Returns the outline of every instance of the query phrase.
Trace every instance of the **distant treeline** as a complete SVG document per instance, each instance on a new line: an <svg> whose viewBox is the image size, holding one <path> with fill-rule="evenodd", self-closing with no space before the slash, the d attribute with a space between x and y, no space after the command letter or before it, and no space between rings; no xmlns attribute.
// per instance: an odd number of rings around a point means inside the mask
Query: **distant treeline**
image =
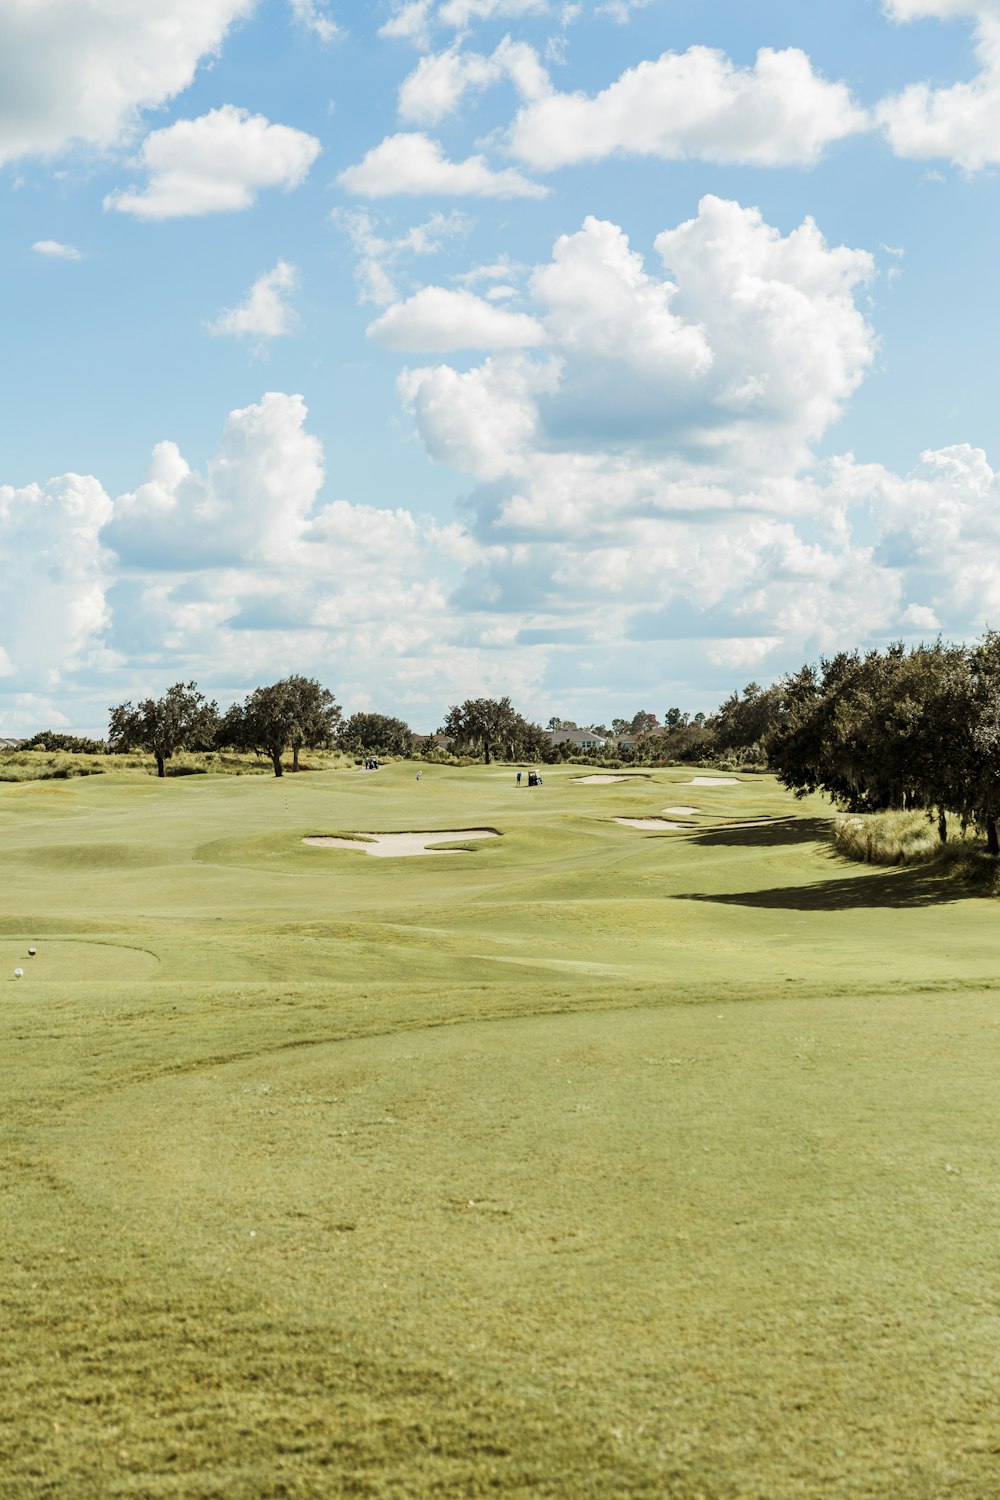
<svg viewBox="0 0 1000 1500"><path fill-rule="evenodd" d="M451 707L434 735L416 735L403 719L370 710L345 717L331 692L314 679L293 675L255 691L223 713L193 682L175 684L161 697L120 703L109 710L108 741L96 741L48 729L19 744L18 748L93 754L141 751L154 756L159 776L166 775L166 763L179 751L210 752L228 749L269 757L277 775L283 774L283 757L291 753L293 770L297 770L302 749L335 749L351 755L450 757L556 762L574 757L649 762L710 757L716 742L711 721L701 712L692 718L678 709L668 709L662 725L655 714L641 709L628 720L618 719L586 730L595 739L590 750L550 732L578 726L555 715L546 729L517 712L509 697L468 699Z"/></svg>
<svg viewBox="0 0 1000 1500"><path fill-rule="evenodd" d="M17 742L17 749L22 750L33 750L54 751L90 755L101 754L106 751L106 744L100 740L67 734L52 730L39 732L27 740Z"/></svg>

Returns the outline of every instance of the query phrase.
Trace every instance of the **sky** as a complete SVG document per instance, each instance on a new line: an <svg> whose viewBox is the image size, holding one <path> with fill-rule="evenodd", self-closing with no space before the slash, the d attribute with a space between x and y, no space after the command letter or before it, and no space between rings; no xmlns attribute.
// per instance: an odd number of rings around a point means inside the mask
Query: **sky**
<svg viewBox="0 0 1000 1500"><path fill-rule="evenodd" d="M320 679L347 711L378 709L428 732L464 697L507 694L527 717L593 723L671 707L708 712L750 679L763 683L842 648L975 635L1000 624L1000 488L997 387L1000 118L1000 0L257 0L4 0L0 15L0 736L54 728L104 734L108 707L192 679L222 707L293 671Z"/></svg>

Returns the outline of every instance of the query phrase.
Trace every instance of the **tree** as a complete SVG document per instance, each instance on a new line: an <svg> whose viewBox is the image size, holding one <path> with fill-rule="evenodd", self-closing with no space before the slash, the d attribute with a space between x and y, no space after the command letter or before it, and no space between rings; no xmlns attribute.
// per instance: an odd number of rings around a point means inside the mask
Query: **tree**
<svg viewBox="0 0 1000 1500"><path fill-rule="evenodd" d="M161 699L146 699L135 708L130 700L110 709L108 746L112 754L137 748L155 756L158 777L165 777L165 762L179 749L203 749L213 746L219 722L217 703L208 701L193 682L174 684Z"/></svg>
<svg viewBox="0 0 1000 1500"><path fill-rule="evenodd" d="M491 764L494 754L506 759L538 756L546 739L540 727L529 723L512 706L508 696L497 700L486 698L471 700L450 708L442 731L452 739L452 749L476 751L483 754L486 764Z"/></svg>
<svg viewBox="0 0 1000 1500"><path fill-rule="evenodd" d="M342 724L338 734L338 743L344 749L352 753L383 755L392 754L407 756L413 751L413 734L409 726L401 719L374 712L357 712Z"/></svg>
<svg viewBox="0 0 1000 1500"><path fill-rule="evenodd" d="M995 857L1000 855L1000 840L997 826L1000 815L1000 633L990 630L969 655L971 712L970 719L971 751L966 800L986 833L988 852ZM962 811L967 815L968 807Z"/></svg>
<svg viewBox="0 0 1000 1500"><path fill-rule="evenodd" d="M757 750L759 759L765 759L764 742L769 732L778 724L781 715L783 686L780 682L768 689L763 689L755 682L750 682L741 692L734 692L721 706L712 721L719 749L751 752ZM696 715L694 722L704 721L704 715Z"/></svg>
<svg viewBox="0 0 1000 1500"><path fill-rule="evenodd" d="M644 750L659 751L665 759L680 761L697 761L707 759L713 755L717 747L714 729L701 718L701 722L690 720L687 715L682 715L682 722L672 727L667 726L653 735L645 737L642 743Z"/></svg>
<svg viewBox="0 0 1000 1500"><path fill-rule="evenodd" d="M1000 722L993 750L990 717L1000 703L1000 646L994 669L988 640L970 654L963 648L936 643L907 650L898 642L884 652L842 653L821 663L820 672L808 666L781 685L780 712L763 737L772 767L797 795L822 789L844 808L861 812L889 809L936 809L940 840L947 838L947 812L954 811L983 824L991 851L996 843L996 819L1000 814L1000 795L996 790L1000 768ZM720 721L728 725L731 701L720 710Z"/></svg>
<svg viewBox="0 0 1000 1500"><path fill-rule="evenodd" d="M255 689L246 699L239 714L231 709L225 720L231 738L226 742L270 756L276 777L283 775L281 756L287 747L293 750L293 772L299 769L298 757L300 748L323 748L333 744L342 711L330 692L313 679L292 675L274 684Z"/></svg>
<svg viewBox="0 0 1000 1500"><path fill-rule="evenodd" d="M637 737L650 732L658 727L658 721L656 715L641 709L634 716L629 725L629 733Z"/></svg>

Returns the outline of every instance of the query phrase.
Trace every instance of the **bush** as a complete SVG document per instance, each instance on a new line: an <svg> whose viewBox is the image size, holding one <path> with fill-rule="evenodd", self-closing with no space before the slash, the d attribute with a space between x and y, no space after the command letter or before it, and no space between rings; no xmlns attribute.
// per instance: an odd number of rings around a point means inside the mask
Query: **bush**
<svg viewBox="0 0 1000 1500"><path fill-rule="evenodd" d="M29 739L22 742L18 748L22 750L34 750L54 752L58 751L88 755L104 754L106 750L105 741L70 735L52 730L38 732Z"/></svg>

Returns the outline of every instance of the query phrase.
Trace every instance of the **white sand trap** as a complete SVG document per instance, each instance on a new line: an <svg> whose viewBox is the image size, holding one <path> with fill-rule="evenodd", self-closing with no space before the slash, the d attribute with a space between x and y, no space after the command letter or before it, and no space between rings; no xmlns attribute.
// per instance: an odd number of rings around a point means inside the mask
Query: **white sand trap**
<svg viewBox="0 0 1000 1500"><path fill-rule="evenodd" d="M439 854L458 854L466 851L434 849L428 846L445 842L454 842L500 837L494 829L460 829L402 833L367 833L357 839L329 836L304 837L303 842L307 845L346 848L360 851L375 857L400 857Z"/></svg>
<svg viewBox="0 0 1000 1500"><path fill-rule="evenodd" d="M573 779L577 784L592 785L601 785L631 780L646 779L645 777L637 776L606 774L595 774L582 777L577 777Z"/></svg>
<svg viewBox="0 0 1000 1500"><path fill-rule="evenodd" d="M717 778L695 777L689 784L693 786L709 787L720 786L736 785L740 784L739 778Z"/></svg>
<svg viewBox="0 0 1000 1500"><path fill-rule="evenodd" d="M655 817L639 818L619 818L613 819L616 823L641 830L675 830L683 828L685 825Z"/></svg>
<svg viewBox="0 0 1000 1500"><path fill-rule="evenodd" d="M663 813L669 816L688 816L698 813L699 809L687 806L673 806L662 809Z"/></svg>

